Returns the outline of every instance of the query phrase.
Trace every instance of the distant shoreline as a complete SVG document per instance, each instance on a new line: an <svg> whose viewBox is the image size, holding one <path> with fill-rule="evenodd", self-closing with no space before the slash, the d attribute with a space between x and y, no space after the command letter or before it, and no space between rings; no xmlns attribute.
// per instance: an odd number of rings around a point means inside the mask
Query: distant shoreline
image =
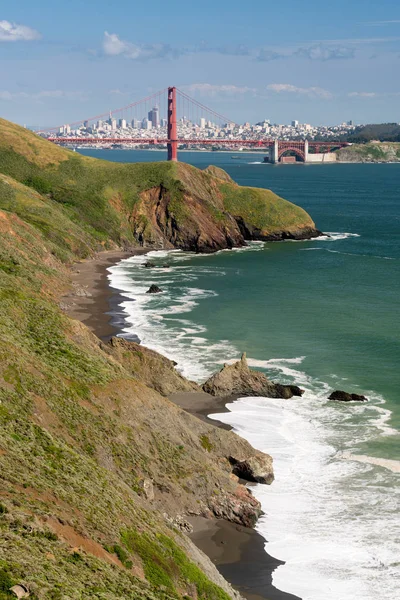
<svg viewBox="0 0 400 600"><path fill-rule="evenodd" d="M292 163L270 163L261 161L261 163L270 166L285 166L302 165L308 166L358 164L400 164L400 158L395 160L362 159L358 160L341 160L339 157L338 160L330 162L302 162L300 161ZM240 150L213 150L193 148L194 149L179 149L178 153L218 154L226 154L234 156L239 160L241 156L250 155L254 155L260 158L268 153L264 150L250 150L246 149ZM64 146L69 149L76 149L77 152L94 150L101 151L115 151L161 153L166 153L166 149L144 148L131 148L123 147L119 148L88 146L72 146Z"/></svg>

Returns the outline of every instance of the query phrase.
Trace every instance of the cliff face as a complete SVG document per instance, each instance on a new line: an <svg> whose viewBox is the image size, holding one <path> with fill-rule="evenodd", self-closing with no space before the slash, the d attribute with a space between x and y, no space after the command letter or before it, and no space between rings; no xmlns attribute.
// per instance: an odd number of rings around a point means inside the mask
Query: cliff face
<svg viewBox="0 0 400 600"><path fill-rule="evenodd" d="M260 455L234 433L211 426L182 411L161 394L196 387L175 373L171 362L151 351L117 340L105 346L81 323L68 318L59 308L60 297L69 285L68 264L93 248L93 233L68 218L67 212L50 198L0 173L0 535L0 577L2 598L10 597L7 591L13 583L29 583L32 598L113 599L180 600L184 598L219 600L238 597L209 561L177 527L187 513L223 518L252 527L258 517L260 505L232 472L234 464L260 463ZM261 462L266 480L273 478L271 460L264 455Z"/></svg>
<svg viewBox="0 0 400 600"><path fill-rule="evenodd" d="M186 164L162 162L158 163L122 164L87 158L57 147L28 131L0 119L0 171L45 196L51 205L57 204L65 208L70 218L82 226L89 248L120 246L128 247L177 248L202 252L209 252L243 245L249 240L302 239L319 235L310 216L302 209L280 198L268 190L242 187L235 184L224 171L213 166L203 171Z"/></svg>

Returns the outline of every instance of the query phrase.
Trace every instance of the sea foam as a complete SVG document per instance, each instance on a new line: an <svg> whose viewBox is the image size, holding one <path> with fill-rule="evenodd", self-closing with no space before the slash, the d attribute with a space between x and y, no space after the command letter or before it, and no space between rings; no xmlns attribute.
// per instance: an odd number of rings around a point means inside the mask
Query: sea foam
<svg viewBox="0 0 400 600"><path fill-rule="evenodd" d="M357 444L398 433L389 426L391 412L385 408L383 398L372 392L367 393L371 402L348 405L327 401L331 386L310 376L304 366L305 356L259 360L248 356L249 365L263 370L271 377L287 383L296 383L306 390L303 397L290 400L247 398L228 405L231 412L210 417L232 425L235 431L257 448L273 455L276 480L271 486L256 485L252 490L262 504L264 513L257 526L266 541L266 552L286 562L273 573L274 586L297 595L306 600L392 600L397 597L399 544L398 501L393 480L398 477L397 462L357 453ZM186 376L197 381L205 380L222 362L233 362L239 358L238 350L228 339L209 343L206 327L191 320L190 314L202 299L215 297L213 289L202 289L196 284L201 273L223 278L225 271L217 266L197 265L197 255L176 251L163 251L130 258L109 269L111 285L124 293L123 309L126 321L122 336L138 335L143 344L178 362L178 369ZM146 295L149 285L155 282L164 290L164 294ZM169 263L169 268L143 268L146 261ZM331 234L327 241L343 239L357 234ZM339 386L345 380L333 373L330 380ZM262 243L238 251L254 251L264 248Z"/></svg>

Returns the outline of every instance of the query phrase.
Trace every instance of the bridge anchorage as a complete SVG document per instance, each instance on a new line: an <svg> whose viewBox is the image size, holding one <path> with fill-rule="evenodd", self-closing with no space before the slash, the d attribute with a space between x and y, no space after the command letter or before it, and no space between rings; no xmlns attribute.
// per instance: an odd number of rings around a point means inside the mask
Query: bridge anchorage
<svg viewBox="0 0 400 600"><path fill-rule="evenodd" d="M332 151L349 144L341 142L310 142L306 140L283 141L263 138L260 132L256 138L249 127L243 127L239 137L235 137L238 127L234 122L190 97L184 92L175 87L168 87L141 100L115 110L70 124L37 133L58 144L79 146L98 145L133 147L148 145L167 148L168 161L178 161L178 147L189 148L193 146L216 149L224 148L233 150L255 148L259 150L265 149L267 153L263 162L277 163L312 162L334 162L337 156ZM143 112L149 116L142 119Z"/></svg>

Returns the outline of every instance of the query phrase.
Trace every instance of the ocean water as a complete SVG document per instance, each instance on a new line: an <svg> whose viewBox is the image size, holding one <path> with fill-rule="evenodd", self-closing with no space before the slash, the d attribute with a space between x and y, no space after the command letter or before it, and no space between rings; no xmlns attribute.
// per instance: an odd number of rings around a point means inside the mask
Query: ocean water
<svg viewBox="0 0 400 600"><path fill-rule="evenodd" d="M319 228L330 235L312 241L250 244L247 248L204 256L176 251L151 253L145 257L132 257L109 269L111 286L124 292L125 327L121 335L138 335L144 344L176 360L182 373L200 382L226 362L236 360L244 350L251 365L277 381L296 383L306 390L304 396L287 401L262 398L245 398L229 405L230 412L214 417L232 425L237 433L274 458L275 482L270 486L257 486L252 489L261 502L265 514L258 523L258 530L266 539L266 552L286 562L273 575L274 586L308 600L394 600L399 597L400 573L399 475L400 471L400 340L399 331L400 265L400 165L263 165L259 154L236 154L236 160L226 153L181 153L180 158L197 166L212 164L224 167L239 184L267 187L309 211ZM161 152L93 151L89 154L114 160L134 161L159 159ZM366 394L370 402L345 404L327 401L333 388ZM153 282L163 288L162 294L148 296L145 292ZM143 268L143 263L148 260L169 268Z"/></svg>

